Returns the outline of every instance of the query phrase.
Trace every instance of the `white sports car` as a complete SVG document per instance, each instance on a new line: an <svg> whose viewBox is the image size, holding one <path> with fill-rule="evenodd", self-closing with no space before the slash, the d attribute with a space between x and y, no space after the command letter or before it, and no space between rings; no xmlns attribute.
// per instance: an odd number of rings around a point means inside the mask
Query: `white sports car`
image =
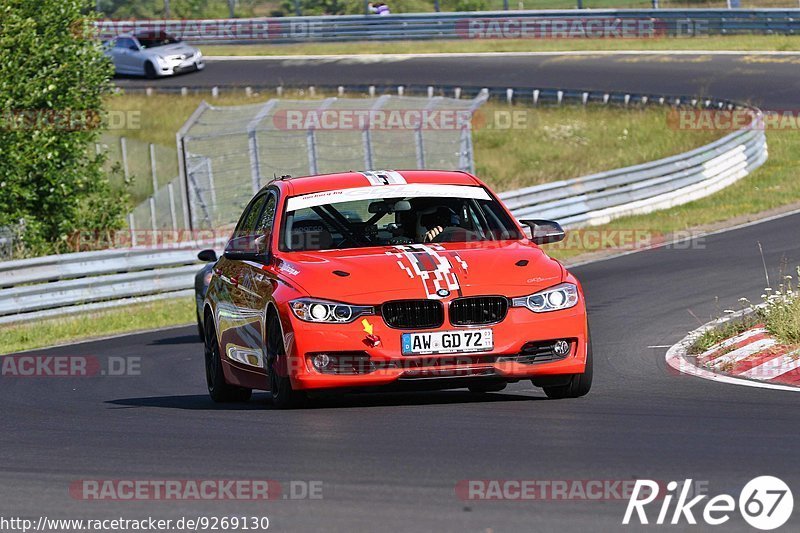
<svg viewBox="0 0 800 533"><path fill-rule="evenodd" d="M203 70L204 66L202 53L197 49L165 33L157 34L123 34L105 43L105 54L112 59L117 74L145 76L149 78L168 76L188 71Z"/></svg>

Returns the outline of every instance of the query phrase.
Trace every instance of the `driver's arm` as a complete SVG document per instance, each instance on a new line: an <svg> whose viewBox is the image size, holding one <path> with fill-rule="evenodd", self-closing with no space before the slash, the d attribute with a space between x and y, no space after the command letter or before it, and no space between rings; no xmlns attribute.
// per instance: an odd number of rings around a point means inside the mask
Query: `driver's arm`
<svg viewBox="0 0 800 533"><path fill-rule="evenodd" d="M423 238L423 242L432 242L434 238L440 234L443 230L442 226L436 226L425 233Z"/></svg>

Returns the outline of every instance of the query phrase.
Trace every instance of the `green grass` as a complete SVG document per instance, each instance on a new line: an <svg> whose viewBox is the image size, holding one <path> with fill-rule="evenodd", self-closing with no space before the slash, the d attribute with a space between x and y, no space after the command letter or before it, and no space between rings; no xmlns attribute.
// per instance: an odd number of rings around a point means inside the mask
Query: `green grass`
<svg viewBox="0 0 800 533"><path fill-rule="evenodd" d="M496 102L481 108L491 117L495 111L522 111L529 127L519 130L477 129L474 136L478 173L494 187L500 190L565 178L658 158L708 142L718 135L714 133L678 131L667 128L665 111L653 108L648 110L589 107L538 108L510 107ZM796 154L800 152L800 132L790 131L767 131L770 156L766 163L752 174L714 195L680 206L646 215L625 217L591 229L599 233L623 230L642 231L656 237L756 214L800 202L800 180L796 179ZM191 301L184 304L177 302L151 304L140 311L108 311L91 318L60 319L41 324L0 328L0 339L8 352L80 338L192 322L194 318ZM111 101L112 107L142 110L142 128L125 132L133 138L164 143L174 148L174 132L199 103L201 96L120 96ZM546 245L550 254L562 260L604 249L603 245L593 247ZM781 331L800 332L800 303L792 311L795 322L781 318L774 330L781 338L795 338ZM215 100L219 104L251 103L267 97L247 98L241 94ZM710 346L717 337L710 333L703 342ZM285 94L286 99L303 95Z"/></svg>
<svg viewBox="0 0 800 533"><path fill-rule="evenodd" d="M768 35L738 35L734 36L710 36L640 39L515 39L412 41L289 44L229 45L205 45L200 48L206 56L237 55L323 55L356 54L449 53L584 51L621 50L718 50L745 51L800 51L800 36Z"/></svg>
<svg viewBox="0 0 800 533"><path fill-rule="evenodd" d="M755 326L757 321L754 315L748 315L740 319L736 319L726 322L719 327L710 329L702 333L687 350L688 355L698 355L704 352L716 344L741 333Z"/></svg>
<svg viewBox="0 0 800 533"><path fill-rule="evenodd" d="M768 290L763 296L765 305L758 312L759 316L763 319L766 329L780 342L787 345L800 345L800 292L800 280L795 286L791 276L786 276L782 282L776 290Z"/></svg>
<svg viewBox="0 0 800 533"><path fill-rule="evenodd" d="M184 298L137 304L79 315L48 319L34 322L0 326L0 350L5 354L49 346L74 341L136 331L142 331L196 322L194 298Z"/></svg>
<svg viewBox="0 0 800 533"><path fill-rule="evenodd" d="M520 106L509 107L503 104L488 104L480 112L487 117L512 115L523 127L519 129L477 128L473 136L477 174L495 190L502 191L570 178L642 163L687 151L713 141L721 136L720 132L678 130L667 127L666 109L658 108L641 108L624 110L617 107L587 106L544 107L536 109Z"/></svg>
<svg viewBox="0 0 800 533"><path fill-rule="evenodd" d="M743 222L748 216L800 202L800 182L797 178L797 155L800 151L800 131L767 131L769 157L765 164L754 172L721 191L704 198L686 204L644 215L624 217L591 229L600 232L611 232L621 230L646 232L657 238L728 220L736 217ZM553 249L553 255L562 259L567 259L591 250L570 247Z"/></svg>
<svg viewBox="0 0 800 533"><path fill-rule="evenodd" d="M667 128L666 110L659 108L633 108L626 110L615 107L587 106L541 107L509 106L501 102L489 102L480 108L475 120L474 143L477 173L496 190L503 191L641 163L686 151L712 141L720 136L719 132L697 132ZM149 158L139 150L138 163L134 164L131 146L153 142L161 145L168 160L165 167L174 160L175 134L204 97L196 95L183 97L175 95L126 95L114 97L108 102L112 109L119 111L139 111L141 128L115 131L114 135L124 135L129 138L129 162L145 175L138 174L131 193L138 202L149 194ZM242 94L232 93L213 101L214 105L235 105L263 101L276 95L260 95L248 98ZM307 93L286 90L284 98L307 98ZM514 127L505 127L509 119L513 120Z"/></svg>

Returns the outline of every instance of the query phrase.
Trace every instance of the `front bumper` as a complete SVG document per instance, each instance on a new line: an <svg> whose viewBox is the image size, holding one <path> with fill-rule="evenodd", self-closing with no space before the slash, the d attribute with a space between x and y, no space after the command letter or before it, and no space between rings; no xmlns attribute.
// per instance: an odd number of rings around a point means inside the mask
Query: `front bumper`
<svg viewBox="0 0 800 533"><path fill-rule="evenodd" d="M447 331L469 329L446 324L434 330L402 330L390 328L379 315L364 316L349 324L315 324L299 320L286 309L290 324L284 325L289 375L294 388L303 390L372 387L404 383L434 381L496 380L511 381L541 377L584 373L588 339L585 307L580 303L571 309L539 314L534 313L525 308L510 308L505 319L501 323L479 327L493 329L494 347L493 351L476 353L409 356L402 355L401 334L415 331ZM350 355L358 354L369 362L366 368L362 365L358 373L333 374L318 372L311 363L311 357L318 353ZM570 340L570 351L566 356L540 362L521 356L531 344L543 344L560 339ZM362 322L363 317L368 320L380 342L377 346L370 342Z"/></svg>
<svg viewBox="0 0 800 533"><path fill-rule="evenodd" d="M196 71L204 69L205 65L202 57L194 57L182 61L160 60L157 69L157 74L160 76L168 76L188 72Z"/></svg>

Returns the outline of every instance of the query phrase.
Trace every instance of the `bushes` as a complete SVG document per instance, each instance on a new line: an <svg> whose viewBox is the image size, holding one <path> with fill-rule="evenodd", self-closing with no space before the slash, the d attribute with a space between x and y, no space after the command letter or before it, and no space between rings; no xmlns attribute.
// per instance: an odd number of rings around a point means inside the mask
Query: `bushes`
<svg viewBox="0 0 800 533"><path fill-rule="evenodd" d="M59 250L71 235L78 230L106 230L121 226L127 202L111 197L107 179L102 170L102 157L95 155L93 147L103 121L103 98L110 90L111 64L104 56L98 42L92 40L86 15L91 5L88 0L5 0L0 9L0 150L0 228L10 228L22 241L25 255L49 253Z"/></svg>

